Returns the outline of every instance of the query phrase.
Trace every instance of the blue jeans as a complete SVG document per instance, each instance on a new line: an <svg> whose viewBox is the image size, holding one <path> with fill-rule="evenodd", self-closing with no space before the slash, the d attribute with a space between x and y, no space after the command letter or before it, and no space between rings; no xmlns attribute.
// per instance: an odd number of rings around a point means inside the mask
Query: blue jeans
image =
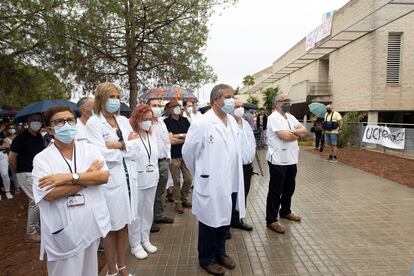
<svg viewBox="0 0 414 276"><path fill-rule="evenodd" d="M326 143L331 146L337 146L337 134L329 133L331 134L325 134L326 136Z"/></svg>

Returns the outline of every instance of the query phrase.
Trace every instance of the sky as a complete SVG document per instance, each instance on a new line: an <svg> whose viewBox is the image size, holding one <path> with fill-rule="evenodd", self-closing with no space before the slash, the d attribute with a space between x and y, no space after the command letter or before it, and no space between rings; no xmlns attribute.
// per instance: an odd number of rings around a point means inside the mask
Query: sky
<svg viewBox="0 0 414 276"><path fill-rule="evenodd" d="M210 18L210 31L205 54L208 62L213 68L218 78L217 83L225 83L235 87L242 87L242 80L244 76L253 74L271 65L279 57L302 39L322 22L322 14L326 12L341 8L349 0L241 0L234 6L217 9L215 14ZM206 84L198 90L199 98L207 100L214 84Z"/></svg>

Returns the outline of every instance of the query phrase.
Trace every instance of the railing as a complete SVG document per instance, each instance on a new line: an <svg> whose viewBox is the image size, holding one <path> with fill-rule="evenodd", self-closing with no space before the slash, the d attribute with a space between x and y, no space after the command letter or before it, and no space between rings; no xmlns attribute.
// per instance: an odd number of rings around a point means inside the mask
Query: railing
<svg viewBox="0 0 414 276"><path fill-rule="evenodd" d="M313 96L331 96L331 82L309 82L309 88L308 95Z"/></svg>

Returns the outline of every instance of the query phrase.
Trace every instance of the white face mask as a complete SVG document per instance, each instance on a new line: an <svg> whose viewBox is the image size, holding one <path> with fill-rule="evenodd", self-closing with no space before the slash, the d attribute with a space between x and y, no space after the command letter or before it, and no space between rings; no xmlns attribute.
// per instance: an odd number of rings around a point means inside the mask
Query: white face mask
<svg viewBox="0 0 414 276"><path fill-rule="evenodd" d="M152 109L154 116L158 118L159 117L161 117L162 113L162 109L158 107L153 107Z"/></svg>
<svg viewBox="0 0 414 276"><path fill-rule="evenodd" d="M140 125L141 129L146 130L144 131L149 131L152 125L152 122L150 121L146 121L148 120L141 122Z"/></svg>
<svg viewBox="0 0 414 276"><path fill-rule="evenodd" d="M173 113L176 115L180 115L181 113L181 107L180 106L176 106L173 110Z"/></svg>
<svg viewBox="0 0 414 276"><path fill-rule="evenodd" d="M30 126L31 130L33 130L35 132L39 131L42 125L43 124L39 121L32 121L31 123L30 121Z"/></svg>
<svg viewBox="0 0 414 276"><path fill-rule="evenodd" d="M240 118L243 117L244 113L244 108L242 107L238 107L240 108L236 108L234 111L234 115Z"/></svg>
<svg viewBox="0 0 414 276"><path fill-rule="evenodd" d="M8 130L9 134L11 134L12 135L16 133L16 129L10 129Z"/></svg>
<svg viewBox="0 0 414 276"><path fill-rule="evenodd" d="M191 105L190 107L186 107L188 108L186 109L188 113L192 114L194 111L194 109Z"/></svg>

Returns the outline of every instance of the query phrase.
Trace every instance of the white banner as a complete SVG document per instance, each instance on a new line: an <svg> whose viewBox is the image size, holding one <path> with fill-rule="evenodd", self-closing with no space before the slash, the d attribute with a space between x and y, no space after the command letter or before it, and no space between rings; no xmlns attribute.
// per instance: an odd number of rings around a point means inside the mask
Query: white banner
<svg viewBox="0 0 414 276"><path fill-rule="evenodd" d="M405 129L399 129L393 133L388 127L383 126L367 125L364 132L362 140L363 142L368 143L379 144L385 147L396 149L404 149L405 145Z"/></svg>
<svg viewBox="0 0 414 276"><path fill-rule="evenodd" d="M331 12L325 13L322 18L322 24L315 29L307 35L306 40L306 45L305 47L306 51L307 51L315 47L316 43L317 43L331 34L332 26L332 22L334 13L333 11Z"/></svg>

